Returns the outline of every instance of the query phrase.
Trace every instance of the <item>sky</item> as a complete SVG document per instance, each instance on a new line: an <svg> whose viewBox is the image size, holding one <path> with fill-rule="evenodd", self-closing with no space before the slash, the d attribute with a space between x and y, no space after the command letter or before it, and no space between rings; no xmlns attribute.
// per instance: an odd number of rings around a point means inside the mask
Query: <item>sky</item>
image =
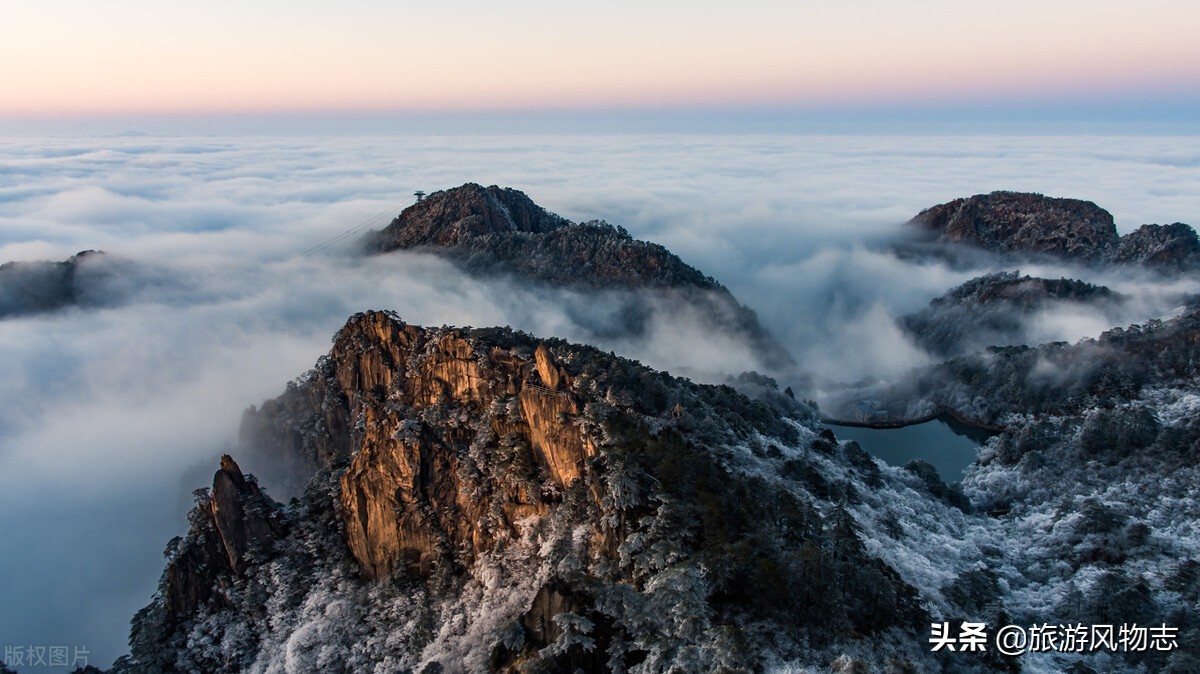
<svg viewBox="0 0 1200 674"><path fill-rule="evenodd" d="M1200 142L1190 137L958 137L643 135L344 137L286 138L114 136L0 139L0 260L60 260L87 248L106 250L111 260L86 267L103 301L89 308L0 320L0 596L0 644L85 645L103 667L124 651L130 616L150 600L163 567L162 548L182 531L192 490L210 483L221 452L236 451L241 411L279 394L329 349L332 335L355 310L390 309L417 325L511 325L538 335L588 342L659 368L713 382L756 365L750 348L720 338L702 318L666 305L641 338L597 337L579 317L611 308L620 298L468 278L444 261L424 255L398 254L364 260L351 254L352 237L312 255L306 252L363 225L380 227L413 200L410 195L472 181L518 187L540 204L574 221L603 218L668 249L729 287L809 371L824 379L894 378L930 359L897 328L895 320L977 274L1005 268L986 263L965 268L888 253L906 220L924 207L974 193L1006 188L1090 199L1110 210L1123 234L1146 222L1200 222ZM1025 326L1031 340L1078 339L1110 327L1170 313L1182 292L1200 292L1196 278L1169 281L1059 267L1028 267L1025 274L1083 277L1136 297L1129 312L1116 316L1085 308L1034 315Z"/></svg>
<svg viewBox="0 0 1200 674"><path fill-rule="evenodd" d="M803 3L780 0L556 3L540 0L493 3L469 0L417 4L364 0L214 1L198 4L144 0L11 0L0 12L0 132L138 127L225 131L290 128L370 132L553 129L579 131L679 129L848 132L991 130L1175 133L1197 129L1191 112L1200 104L1200 48L1192 29L1200 23L1200 7L1187 0L1150 0L1137 4L1078 0L982 2L856 0L842 3Z"/></svg>

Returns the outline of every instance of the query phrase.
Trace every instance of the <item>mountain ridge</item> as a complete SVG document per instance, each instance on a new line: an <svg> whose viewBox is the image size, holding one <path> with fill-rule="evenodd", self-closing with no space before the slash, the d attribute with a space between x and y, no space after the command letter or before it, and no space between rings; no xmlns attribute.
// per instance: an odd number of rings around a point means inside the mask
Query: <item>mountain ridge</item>
<svg viewBox="0 0 1200 674"><path fill-rule="evenodd" d="M997 253L1020 253L1042 255L1092 264L1117 264L1146 267L1169 272L1189 271L1200 267L1200 238L1190 226L1179 222L1167 226L1147 224L1124 236L1118 234L1112 215L1092 202L1078 199L1049 197L1039 194L1008 191L995 191L954 200L924 209L909 221L909 225L936 234L942 242L966 244Z"/></svg>
<svg viewBox="0 0 1200 674"><path fill-rule="evenodd" d="M772 657L801 658L810 647L835 648L847 632L877 636L892 628L915 634L927 619L913 587L864 547L855 519L840 503L856 488L832 472L881 481L878 468L853 445L841 446L815 430L814 412L779 392L753 401L725 386L697 385L593 349L501 329L418 328L384 311L353 315L315 369L292 387L315 423L294 416L286 423L318 436L345 435L314 469L303 496L288 507L267 500L231 459L223 460L212 490L200 492L188 536L172 543L159 597L134 620L131 655L115 671L262 671L283 662L318 664L322 648L339 652L338 663L443 671L525 671L530 666L583 671L754 668ZM336 629L324 616L326 604L339 610ZM268 456L243 456L246 464L275 461ZM361 611L377 616L362 623L348 619ZM323 427L332 410L339 423Z"/></svg>
<svg viewBox="0 0 1200 674"><path fill-rule="evenodd" d="M505 277L547 286L613 294L623 308L614 314L621 325L603 327L605 331L638 335L645 334L653 314L662 310L653 300L658 297L675 310L689 307L713 330L749 344L768 370L779 371L795 367L793 357L763 327L754 311L739 302L727 288L658 244L634 239L625 229L600 221L574 223L547 211L516 189L470 183L454 188L434 192L404 210L385 229L364 235L360 247L368 254L384 254L399 251L423 252L445 257L468 273L485 278Z"/></svg>
<svg viewBox="0 0 1200 674"><path fill-rule="evenodd" d="M434 192L407 208L381 231L369 233L361 240L365 251L377 253L414 249L446 253L473 273L505 272L547 282L596 287L689 286L705 289L724 289L713 279L690 266L661 245L634 239L624 230L600 221L574 223L541 208L520 190L467 183L458 187Z"/></svg>

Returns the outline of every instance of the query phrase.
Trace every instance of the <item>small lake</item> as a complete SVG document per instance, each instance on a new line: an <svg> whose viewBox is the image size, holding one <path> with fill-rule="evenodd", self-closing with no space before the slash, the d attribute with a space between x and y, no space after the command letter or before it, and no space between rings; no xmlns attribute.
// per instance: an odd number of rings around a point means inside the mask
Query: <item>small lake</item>
<svg viewBox="0 0 1200 674"><path fill-rule="evenodd" d="M951 422L935 420L924 423L899 428L879 429L826 424L840 440L855 440L867 451L891 465L901 467L910 461L920 459L934 466L942 480L948 484L962 481L965 469L974 461L979 445L986 439L986 435Z"/></svg>

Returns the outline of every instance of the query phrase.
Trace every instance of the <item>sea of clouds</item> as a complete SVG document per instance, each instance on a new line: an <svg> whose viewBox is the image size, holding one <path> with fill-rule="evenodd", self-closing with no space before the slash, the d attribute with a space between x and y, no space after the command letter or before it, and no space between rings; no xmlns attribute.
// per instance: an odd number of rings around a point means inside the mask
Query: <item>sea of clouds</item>
<svg viewBox="0 0 1200 674"><path fill-rule="evenodd" d="M475 182L517 187L543 206L574 221L603 219L668 248L731 289L819 382L895 377L931 360L897 328L895 320L978 273L1013 268L989 261L965 266L895 255L889 246L904 235L902 224L923 208L961 196L1006 189L1090 199L1111 211L1122 234L1144 223L1200 222L1200 141L1194 138L1006 137L606 136L309 138L161 137L0 138L0 260L62 260L83 249L109 252L98 306L0 320L0 598L0 645L85 646L103 667L125 650L129 617L150 599L161 571L163 545L183 528L191 490L209 483L218 455L235 444L241 411L278 393L329 349L331 335L357 310L390 308L412 323L515 327L541 335L587 341L658 367L712 381L758 366L753 350L713 332L702 317L665 306L640 338L599 334L582 315L615 311L621 298L466 277L445 261L421 253L358 258L349 230L382 226L412 200L410 194ZM1184 293L1200 291L1195 277L1174 280L1041 265L1022 267L1023 274L1080 277L1135 297L1120 316L1080 307L1032 315L1024 326L1031 341L1076 340L1117 325L1169 314Z"/></svg>

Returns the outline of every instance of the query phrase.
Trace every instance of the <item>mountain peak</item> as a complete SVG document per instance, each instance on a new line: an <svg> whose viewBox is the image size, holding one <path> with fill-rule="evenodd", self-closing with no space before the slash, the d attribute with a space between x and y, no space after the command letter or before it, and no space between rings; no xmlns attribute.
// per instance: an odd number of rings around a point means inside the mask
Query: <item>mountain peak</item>
<svg viewBox="0 0 1200 674"><path fill-rule="evenodd" d="M494 185L485 187L475 183L467 183L458 187L434 192L406 209L386 228L368 238L367 248L375 253L426 246L450 247L462 244L472 238L495 233L523 232L528 233L544 233L569 225L568 221L543 209L521 191Z"/></svg>
<svg viewBox="0 0 1200 674"><path fill-rule="evenodd" d="M1186 270L1200 267L1200 241L1195 230L1187 224L1177 222L1169 225L1147 224L1121 238L1119 246L1114 255L1114 261L1118 263L1151 266L1165 269Z"/></svg>
<svg viewBox="0 0 1200 674"><path fill-rule="evenodd" d="M912 224L936 231L944 241L966 243L997 252L1019 252L1047 254L1062 257L1090 260L1104 256L1116 247L1119 239L1112 215L1092 202L1075 199L1053 198L1038 194L1003 191L957 199L925 209L911 220Z"/></svg>
<svg viewBox="0 0 1200 674"><path fill-rule="evenodd" d="M468 183L456 188L435 192L405 210L383 230L369 234L363 242L367 252L381 253L409 249L420 249L448 257L469 272L483 274L511 274L557 285L601 287L693 287L712 289L721 287L714 280L688 265L661 245L633 239L624 229L599 221L575 223L542 209L520 190Z"/></svg>
<svg viewBox="0 0 1200 674"><path fill-rule="evenodd" d="M455 188L435 192L405 210L383 230L366 235L363 244L369 254L415 249L446 258L467 273L485 277L508 277L544 285L590 290L651 291L674 305L689 306L709 321L712 328L747 340L770 370L794 364L788 352L764 331L753 311L739 303L724 286L678 257L662 245L633 238L624 228L599 221L574 223L543 209L519 190L469 183ZM656 310L645 296L626 292L620 325L606 327L604 331L644 334L648 317Z"/></svg>
<svg viewBox="0 0 1200 674"><path fill-rule="evenodd" d="M589 347L503 329L428 328L406 323L388 311L352 316L314 370L257 414L259 431L246 448L257 465L308 464L304 495L285 509L267 500L247 473L245 489L231 483L235 464L227 460L190 517L190 532L172 545L162 591L132 622L130 667L118 671L272 671L284 665L296 671L330 671L329 663L356 671L635 671L638 663L677 663L685 671L758 670L772 660L804 657L811 643L821 647L895 630L914 635L930 621L913 586L861 543L866 535L844 503L851 481L886 479L873 462L856 460L855 447L817 441L812 410L779 393L751 400L727 386L702 386ZM193 647L210 630L227 653ZM775 642L757 635L798 634L796 641Z"/></svg>
<svg viewBox="0 0 1200 674"><path fill-rule="evenodd" d="M1096 264L1114 264L1150 267L1167 272L1200 268L1200 239L1191 227L1182 223L1167 225L1144 225L1130 234L1118 235L1112 215L1092 202L1075 199L1045 197L1040 194L997 191L958 199L923 210L909 223L936 233L942 242L969 244L996 253L1018 253L1044 255Z"/></svg>

